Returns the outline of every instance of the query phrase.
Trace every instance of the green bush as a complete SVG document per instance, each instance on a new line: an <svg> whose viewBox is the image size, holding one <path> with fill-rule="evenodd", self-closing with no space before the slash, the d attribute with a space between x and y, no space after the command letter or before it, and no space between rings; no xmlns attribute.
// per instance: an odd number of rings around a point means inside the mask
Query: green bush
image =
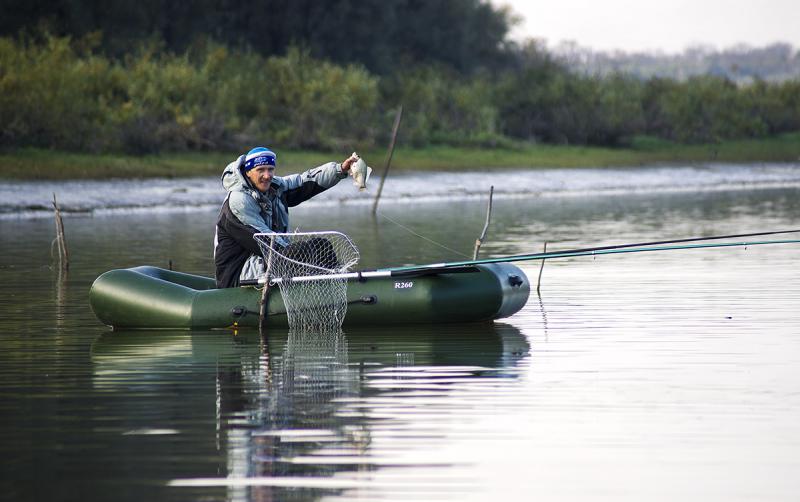
<svg viewBox="0 0 800 502"><path fill-rule="evenodd" d="M486 147L514 147L519 141L608 146L636 144L643 136L684 143L710 142L778 134L800 130L800 80L777 83L757 82L742 88L721 77L701 76L684 82L655 78L644 81L620 74L603 77L571 73L534 44L522 48L516 62L501 73L478 72L467 76L441 66L409 66L380 79L360 66L343 66L312 58L308 51L292 47L285 55L266 58L250 50L233 50L209 41L195 43L183 54L170 54L157 44L145 44L118 61L98 54L99 32L78 40L44 34L38 38L0 39L0 145L42 147L91 152L114 151L145 153L164 151L233 150L264 144L278 148L331 149L360 149L387 143L396 106L405 105L400 142L414 146L440 145Z"/></svg>
<svg viewBox="0 0 800 502"><path fill-rule="evenodd" d="M307 52L292 48L285 57L271 57L265 63L263 69L268 77L266 84L252 91L262 98L266 106L264 115L256 118L260 130L268 134L271 142L293 147L314 148L338 148L350 144L372 145L375 133L373 124L378 94L377 79L362 68L353 66L343 67L312 59ZM261 68L254 68L247 71L261 71Z"/></svg>
<svg viewBox="0 0 800 502"><path fill-rule="evenodd" d="M793 80L780 83L769 84L760 80L745 90L750 96L752 109L751 113L761 116L767 126L769 134L774 135L786 132L800 131L800 80Z"/></svg>
<svg viewBox="0 0 800 502"><path fill-rule="evenodd" d="M118 63L90 53L77 54L70 39L47 36L43 45L0 38L0 143L7 145L32 145L77 150L121 150L135 153L240 148L259 143L279 144L285 147L327 148L356 144L370 146L374 142L376 106L378 95L377 79L360 67L343 67L312 59L307 53L293 48L285 57L265 58L246 52L231 54L224 47L212 45L181 55L164 54L157 46L146 46Z"/></svg>
<svg viewBox="0 0 800 502"><path fill-rule="evenodd" d="M0 39L0 140L4 144L51 146L80 150L97 150L105 146L102 136L108 120L107 105L113 100L114 82L117 77L117 69L104 58L94 56L90 53L77 54L70 39L48 37L42 45L26 41L14 42L8 39Z"/></svg>
<svg viewBox="0 0 800 502"><path fill-rule="evenodd" d="M517 72L505 74L498 86L498 103L506 134L520 139L565 144L616 145L627 141L644 127L644 116L642 108L642 84L633 78L616 75L604 78L571 74L562 68L546 63Z"/></svg>
<svg viewBox="0 0 800 502"><path fill-rule="evenodd" d="M724 78L713 76L701 76L692 78L685 82L677 82L665 80L653 80L648 85L645 109L648 116L648 132L667 139L688 143L717 142L727 139L764 136L770 131L764 116L759 110L757 104L757 94L747 87L740 89L732 82Z"/></svg>
<svg viewBox="0 0 800 502"><path fill-rule="evenodd" d="M424 146L432 144L471 145L481 144L485 146L495 145L504 140L498 131L498 110L494 103L493 88L488 76L478 75L468 79L444 68L427 66L412 69L384 78L381 84L381 94L383 103L403 104L404 112L400 142L414 146ZM385 123L392 124L388 116ZM388 126L382 129L388 131Z"/></svg>

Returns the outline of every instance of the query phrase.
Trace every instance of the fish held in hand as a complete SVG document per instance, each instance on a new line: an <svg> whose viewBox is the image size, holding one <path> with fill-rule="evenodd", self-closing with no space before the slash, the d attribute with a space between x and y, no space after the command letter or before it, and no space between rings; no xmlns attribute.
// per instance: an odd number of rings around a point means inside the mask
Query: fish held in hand
<svg viewBox="0 0 800 502"><path fill-rule="evenodd" d="M364 191L367 186L367 182L371 174L372 170L361 157L353 163L350 169L350 174L353 178L353 182L356 187L358 187L359 191Z"/></svg>

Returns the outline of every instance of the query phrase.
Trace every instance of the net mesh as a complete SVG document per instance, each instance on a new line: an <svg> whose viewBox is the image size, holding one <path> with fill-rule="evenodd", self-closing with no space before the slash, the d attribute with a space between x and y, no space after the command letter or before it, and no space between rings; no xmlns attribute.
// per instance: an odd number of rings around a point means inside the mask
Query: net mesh
<svg viewBox="0 0 800 502"><path fill-rule="evenodd" d="M253 235L261 249L265 262L265 271L268 283L277 283L287 312L289 326L292 330L321 332L340 329L347 311L346 279L334 276L350 271L359 260L359 252L347 236L338 232L314 232L310 233L265 233Z"/></svg>

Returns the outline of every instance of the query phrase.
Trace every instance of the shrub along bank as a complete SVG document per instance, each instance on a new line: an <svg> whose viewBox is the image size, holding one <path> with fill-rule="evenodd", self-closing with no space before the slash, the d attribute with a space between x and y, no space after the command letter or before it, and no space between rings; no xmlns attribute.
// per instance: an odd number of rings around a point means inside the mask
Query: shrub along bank
<svg viewBox="0 0 800 502"><path fill-rule="evenodd" d="M181 54L170 54L156 45L145 45L121 59L112 59L95 51L99 38L91 35L79 40L49 36L37 38L0 38L0 144L5 150L28 147L95 153L112 152L142 155L159 152L236 151L260 143L285 149L335 151L355 149L367 150L386 143L395 109L401 102L406 107L399 142L408 148L437 147L526 149L535 144L635 147L635 139L644 136L676 144L719 143L730 140L767 138L800 129L800 81L760 82L740 87L722 77L702 76L683 81L660 79L641 80L623 75L600 77L572 73L533 44L521 48L503 71L462 73L440 66L406 67L380 77L357 65L344 66L312 58L308 52L294 48L282 56L264 57L246 50L235 50L211 43L197 43Z"/></svg>

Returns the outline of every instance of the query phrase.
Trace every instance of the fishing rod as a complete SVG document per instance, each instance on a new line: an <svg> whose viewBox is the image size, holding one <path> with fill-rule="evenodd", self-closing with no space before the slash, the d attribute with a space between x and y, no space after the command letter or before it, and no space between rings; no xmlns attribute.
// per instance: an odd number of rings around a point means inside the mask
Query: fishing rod
<svg viewBox="0 0 800 502"><path fill-rule="evenodd" d="M703 238L673 240L679 245L633 245L629 244L578 249L526 255L518 255L462 262L442 263L385 269L292 277L291 282L305 282L325 280L363 280L386 277L401 278L419 277L429 275L478 272L476 265L494 263L588 256L673 250L739 247L774 244L799 244L800 239L794 239L696 244L685 244L685 242L704 240ZM250 285L265 284L266 278L241 281L241 286ZM754 235L770 235L800 231L763 232ZM270 284L280 284L285 278L276 277L270 279ZM708 239L725 238L716 236Z"/></svg>
<svg viewBox="0 0 800 502"><path fill-rule="evenodd" d="M444 269L452 267L462 267L483 264L537 260L557 258L592 255L617 254L625 252L636 252L661 250L692 249L772 244L800 243L800 240L784 240L743 242L716 244L706 244L678 246L666 246L666 245L715 240L742 238L795 233L800 233L800 229L786 230L689 238L644 242L571 249L567 250L515 255L483 259L398 267L383 269L397 272L430 269Z"/></svg>

